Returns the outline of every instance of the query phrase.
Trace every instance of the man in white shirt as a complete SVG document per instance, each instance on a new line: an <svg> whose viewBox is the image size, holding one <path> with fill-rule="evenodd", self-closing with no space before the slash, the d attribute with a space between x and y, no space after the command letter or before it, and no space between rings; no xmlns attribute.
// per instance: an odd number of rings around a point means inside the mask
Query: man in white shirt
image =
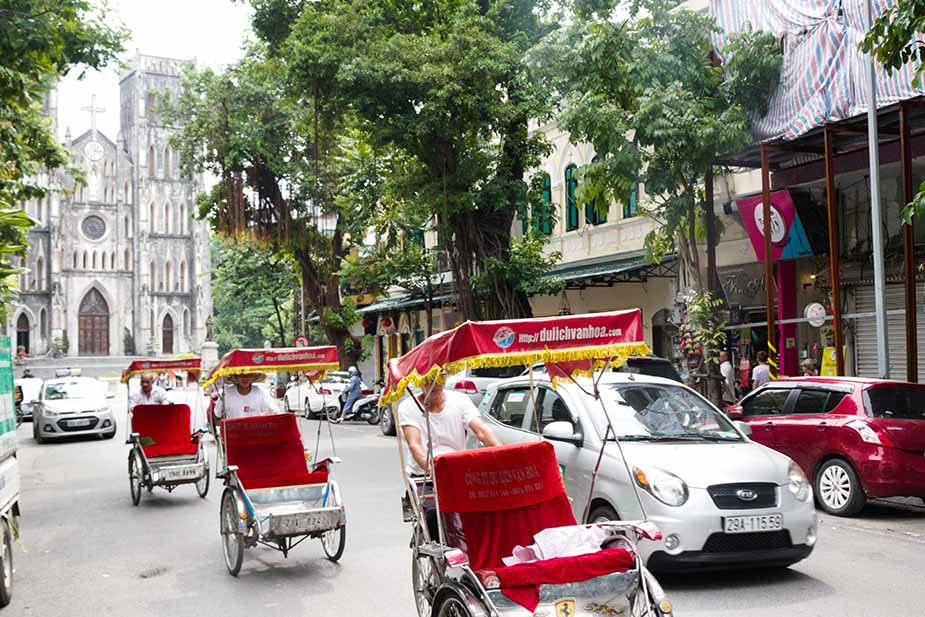
<svg viewBox="0 0 925 617"><path fill-rule="evenodd" d="M752 375L753 388L757 388L762 385L770 381L770 367L768 363L768 359L767 352L763 351L759 351L757 354L758 365L753 368Z"/></svg>
<svg viewBox="0 0 925 617"><path fill-rule="evenodd" d="M735 386L734 379L734 370L727 351L720 351L720 370L723 380L722 401L728 404L732 404L736 402Z"/></svg>
<svg viewBox="0 0 925 617"><path fill-rule="evenodd" d="M442 383L435 383L432 388L425 386L424 391L426 398L422 401L429 414L429 422L432 433L432 442L434 457L448 452L460 451L466 449L467 431L471 430L484 446L497 446L502 444L481 417L479 412L467 395L453 391L446 392ZM412 399L408 398L399 405L398 413L399 425L409 448L410 457L407 463L407 470L413 475L423 475L427 464L427 426L428 422Z"/></svg>
<svg viewBox="0 0 925 617"><path fill-rule="evenodd" d="M167 397L167 393L162 389L154 385L155 377L154 373L143 373L140 377L140 389L130 396L129 404L130 410L138 405L154 405L169 404Z"/></svg>
<svg viewBox="0 0 925 617"><path fill-rule="evenodd" d="M257 374L235 375L232 381L232 386L224 388L223 395L218 398L215 405L214 414L217 418L232 419L237 418L273 414L278 413L278 406L266 391L253 385L257 378Z"/></svg>

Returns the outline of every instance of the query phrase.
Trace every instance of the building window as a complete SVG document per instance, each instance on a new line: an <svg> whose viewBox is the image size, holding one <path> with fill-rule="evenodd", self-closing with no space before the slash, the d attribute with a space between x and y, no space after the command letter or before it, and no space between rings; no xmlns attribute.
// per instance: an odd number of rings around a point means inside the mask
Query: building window
<svg viewBox="0 0 925 617"><path fill-rule="evenodd" d="M36 271L37 287L40 291L45 289L45 265L44 261L42 257L38 257L36 264Z"/></svg>
<svg viewBox="0 0 925 617"><path fill-rule="evenodd" d="M153 259L150 263L149 272L149 281L150 287L152 292L156 290L156 265Z"/></svg>
<svg viewBox="0 0 925 617"><path fill-rule="evenodd" d="M155 149L153 145L149 147L148 156L148 173L149 177L154 177L156 174L156 158Z"/></svg>
<svg viewBox="0 0 925 617"><path fill-rule="evenodd" d="M186 291L187 287L187 265L185 261L181 261L179 269L178 274L179 281L178 282L180 291Z"/></svg>
<svg viewBox="0 0 925 617"><path fill-rule="evenodd" d="M129 249L125 249L124 254L124 270L128 271L132 270L130 261L131 261L130 253Z"/></svg>
<svg viewBox="0 0 925 617"><path fill-rule="evenodd" d="M40 336L43 339L47 339L48 326L47 321L47 311L43 307L39 314Z"/></svg>
<svg viewBox="0 0 925 617"><path fill-rule="evenodd" d="M127 182L124 185L124 200L126 204L131 204L131 194L129 190L129 186Z"/></svg>
<svg viewBox="0 0 925 617"><path fill-rule="evenodd" d="M92 269L95 270L98 268L98 255L96 251L94 251L92 255Z"/></svg>
<svg viewBox="0 0 925 617"><path fill-rule="evenodd" d="M169 261L165 264L164 283L166 291L171 291L172 273L172 267Z"/></svg>
<svg viewBox="0 0 925 617"><path fill-rule="evenodd" d="M573 164L567 167L565 173L566 211L566 231L573 231L578 229L579 223L579 212L575 197L578 182L575 176L576 166Z"/></svg>
<svg viewBox="0 0 925 617"><path fill-rule="evenodd" d="M189 337L191 334L191 325L190 312L188 308L184 308L183 315L183 330L184 336Z"/></svg>
<svg viewBox="0 0 925 617"><path fill-rule="evenodd" d="M171 232L171 210L169 202L168 204L165 204L164 213L164 232L168 234Z"/></svg>
<svg viewBox="0 0 925 617"><path fill-rule="evenodd" d="M76 270L78 267L78 253L76 250L73 255L73 263L72 267Z"/></svg>
<svg viewBox="0 0 925 617"><path fill-rule="evenodd" d="M164 157L163 174L165 178L169 178L171 175L171 168L172 170L171 161L171 151L169 145L165 146L164 153Z"/></svg>
<svg viewBox="0 0 925 617"><path fill-rule="evenodd" d="M623 207L623 218L631 218L637 216L638 212L638 201L639 185L637 180L632 183L629 200Z"/></svg>
<svg viewBox="0 0 925 617"><path fill-rule="evenodd" d="M84 250L83 257L83 269L86 270L88 269L88 252Z"/></svg>
<svg viewBox="0 0 925 617"><path fill-rule="evenodd" d="M150 204L149 215L149 222L148 220L150 232L153 233L156 231L156 224L155 226L156 219L155 214L156 210L153 202Z"/></svg>
<svg viewBox="0 0 925 617"><path fill-rule="evenodd" d="M116 254L114 250L110 255L110 269L114 271L117 269L116 258Z"/></svg>
<svg viewBox="0 0 925 617"><path fill-rule="evenodd" d="M539 217L535 217L534 224L536 230L544 235L549 236L552 232L553 218L551 184L551 177L547 174L543 174L542 197L544 206L544 210Z"/></svg>
<svg viewBox="0 0 925 617"><path fill-rule="evenodd" d="M130 237L130 224L128 216L124 216L124 233L125 237Z"/></svg>

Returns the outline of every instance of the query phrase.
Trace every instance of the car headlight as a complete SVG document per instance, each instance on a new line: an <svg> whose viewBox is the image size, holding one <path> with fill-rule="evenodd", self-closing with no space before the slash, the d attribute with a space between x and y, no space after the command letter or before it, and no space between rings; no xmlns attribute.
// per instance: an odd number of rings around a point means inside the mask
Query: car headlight
<svg viewBox="0 0 925 617"><path fill-rule="evenodd" d="M808 501L812 496L812 492L810 484L805 475L800 468L795 462L791 461L788 472L788 487L792 495L798 500L802 502Z"/></svg>
<svg viewBox="0 0 925 617"><path fill-rule="evenodd" d="M633 473L637 485L647 491L658 500L667 505L675 507L683 505L689 499L689 491L685 482L672 473L656 467L644 467L634 466Z"/></svg>
<svg viewBox="0 0 925 617"><path fill-rule="evenodd" d="M107 407L100 408L92 411L92 413L101 414L110 413L110 409L107 405Z"/></svg>
<svg viewBox="0 0 925 617"><path fill-rule="evenodd" d="M45 406L42 410L42 414L47 417L51 417L59 415L56 411L50 408L46 407Z"/></svg>

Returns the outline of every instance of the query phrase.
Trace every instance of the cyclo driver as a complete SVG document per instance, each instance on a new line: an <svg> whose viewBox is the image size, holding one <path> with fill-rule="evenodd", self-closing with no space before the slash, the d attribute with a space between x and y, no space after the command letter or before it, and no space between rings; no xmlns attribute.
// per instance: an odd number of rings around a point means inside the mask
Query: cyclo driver
<svg viewBox="0 0 925 617"><path fill-rule="evenodd" d="M225 386L222 393L215 402L214 415L216 420L273 414L279 411L276 403L267 392L253 385L263 374L249 373L234 376L228 379L232 382L232 386Z"/></svg>
<svg viewBox="0 0 925 617"><path fill-rule="evenodd" d="M143 373L140 377L140 389L129 397L129 408L131 409L139 405L156 405L169 404L166 391L155 385L155 375L152 373Z"/></svg>
<svg viewBox="0 0 925 617"><path fill-rule="evenodd" d="M450 452L466 450L467 430L471 430L484 446L501 446L501 442L482 418L478 410L467 395L455 391L446 392L443 383L435 382L424 387L422 402L429 415L433 453L434 457ZM423 477L428 466L427 442L428 418L424 417L412 399L408 398L399 405L398 412L399 425L409 450L406 462L406 470L410 476ZM427 500L423 506L431 539L437 538L437 515L433 501Z"/></svg>

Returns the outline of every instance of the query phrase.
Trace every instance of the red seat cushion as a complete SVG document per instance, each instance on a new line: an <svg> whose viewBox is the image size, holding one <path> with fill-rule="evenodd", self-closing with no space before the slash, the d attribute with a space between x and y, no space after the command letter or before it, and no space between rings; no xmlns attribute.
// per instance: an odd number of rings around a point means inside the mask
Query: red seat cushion
<svg viewBox="0 0 925 617"><path fill-rule="evenodd" d="M444 454L435 459L435 474L441 513L456 512L460 517L471 567L475 570L491 569L500 577L502 593L532 612L539 602L539 585L579 582L610 573L628 570L633 564L633 553L622 548L601 550L590 554L552 559L506 567L501 559L511 555L515 546L534 544L534 535L545 529L576 524L553 446L546 441Z"/></svg>
<svg viewBox="0 0 925 617"><path fill-rule="evenodd" d="M309 472L296 416L292 414L271 415L231 419L223 421L223 432L228 464L238 466L238 477L245 488L253 489L327 483L327 470Z"/></svg>
<svg viewBox="0 0 925 617"><path fill-rule="evenodd" d="M198 452L198 441L193 441L191 435L190 406L183 404L171 404L169 405L138 405L132 409L131 432L138 433L141 439L150 439L153 443L141 447L146 457L151 458L166 456L193 455Z"/></svg>

